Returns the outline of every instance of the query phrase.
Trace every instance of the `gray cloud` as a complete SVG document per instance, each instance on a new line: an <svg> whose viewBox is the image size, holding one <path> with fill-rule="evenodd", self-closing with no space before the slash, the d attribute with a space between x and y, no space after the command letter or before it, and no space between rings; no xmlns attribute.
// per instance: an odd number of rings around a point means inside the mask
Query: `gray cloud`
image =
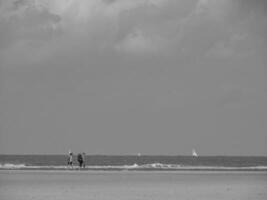
<svg viewBox="0 0 267 200"><path fill-rule="evenodd" d="M56 24L60 21L60 17L56 14L52 14L47 8L35 6L29 3L29 1L20 1L14 1L12 5L12 1L8 1L4 6L3 4L0 10L0 28L1 26L0 33L1 34L0 41L0 48L4 48L10 45L18 43L22 41L28 41L30 45L32 42L47 41L51 40L54 35L59 33L56 29Z"/></svg>
<svg viewBox="0 0 267 200"><path fill-rule="evenodd" d="M38 44L41 52L46 51L56 53L54 49L58 49L60 54L67 48L72 48L74 39L78 45L76 46L85 50L92 48L90 51L118 51L118 53L142 54L147 53L166 55L170 55L174 52L178 53L181 57L190 56L212 54L208 53L217 46L227 46L230 53L232 46L229 42L234 40L231 38L244 33L249 34L247 38L256 37L261 41L261 37L265 37L266 21L264 14L254 16L253 12L259 9L266 7L264 1L255 1L255 4L248 1L243 1L233 2L229 0L223 1L211 1L207 0L191 1L165 1L161 0L155 1L150 0L142 1L89 1L91 2L84 1L76 2L60 0L56 1L39 1L43 4L35 4L30 0L24 1L9 1L1 6L1 16L0 20L1 36L0 41L2 49L10 44L20 44L27 41L31 46L33 41ZM55 48L55 43L64 48ZM38 42L44 42L41 46ZM33 47L29 47L29 52L32 48ZM246 12L247 9L252 12ZM65 46L69 43L69 47Z"/></svg>
<svg viewBox="0 0 267 200"><path fill-rule="evenodd" d="M267 7L267 2L264 0L256 0L252 1L248 0L238 0L238 3L240 7L239 7L242 12L251 12L249 11L253 10L257 12L262 12L266 17Z"/></svg>

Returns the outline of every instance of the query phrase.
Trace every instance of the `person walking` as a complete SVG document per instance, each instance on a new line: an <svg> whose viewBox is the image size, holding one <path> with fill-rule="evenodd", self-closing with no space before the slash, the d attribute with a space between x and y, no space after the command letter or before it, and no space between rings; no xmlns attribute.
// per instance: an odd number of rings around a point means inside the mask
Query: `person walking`
<svg viewBox="0 0 267 200"><path fill-rule="evenodd" d="M80 169L83 165L83 157L81 153L80 152L77 156L77 160L79 164Z"/></svg>
<svg viewBox="0 0 267 200"><path fill-rule="evenodd" d="M82 154L83 163L82 166L84 169L86 165L86 155L84 151Z"/></svg>
<svg viewBox="0 0 267 200"><path fill-rule="evenodd" d="M71 167L72 169L73 165L73 154L70 149L69 153L67 165Z"/></svg>

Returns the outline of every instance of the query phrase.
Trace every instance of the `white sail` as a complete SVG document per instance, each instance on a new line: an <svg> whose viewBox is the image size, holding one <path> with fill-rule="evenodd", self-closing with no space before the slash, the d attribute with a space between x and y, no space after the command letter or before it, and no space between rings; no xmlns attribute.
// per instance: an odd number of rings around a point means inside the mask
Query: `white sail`
<svg viewBox="0 0 267 200"><path fill-rule="evenodd" d="M198 157L198 155L195 150L194 148L192 151L192 156L194 157Z"/></svg>

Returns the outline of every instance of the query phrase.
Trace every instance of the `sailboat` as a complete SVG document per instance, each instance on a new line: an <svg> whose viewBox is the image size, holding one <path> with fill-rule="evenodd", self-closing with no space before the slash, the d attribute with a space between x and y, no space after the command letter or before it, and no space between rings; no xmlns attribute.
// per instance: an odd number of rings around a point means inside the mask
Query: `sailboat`
<svg viewBox="0 0 267 200"><path fill-rule="evenodd" d="M192 149L192 156L194 157L198 157L198 154L197 154L195 149Z"/></svg>

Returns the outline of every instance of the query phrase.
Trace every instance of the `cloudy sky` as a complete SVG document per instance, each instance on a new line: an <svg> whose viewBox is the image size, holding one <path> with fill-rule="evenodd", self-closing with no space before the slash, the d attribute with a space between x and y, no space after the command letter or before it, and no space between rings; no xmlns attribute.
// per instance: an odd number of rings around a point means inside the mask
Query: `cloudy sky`
<svg viewBox="0 0 267 200"><path fill-rule="evenodd" d="M266 80L267 52L267 1L261 0L89 0L0 0L0 153L34 153L51 154L66 153L70 147L75 152L84 151L89 154L156 154L189 155L194 147L200 155L267 155L267 84Z"/></svg>

